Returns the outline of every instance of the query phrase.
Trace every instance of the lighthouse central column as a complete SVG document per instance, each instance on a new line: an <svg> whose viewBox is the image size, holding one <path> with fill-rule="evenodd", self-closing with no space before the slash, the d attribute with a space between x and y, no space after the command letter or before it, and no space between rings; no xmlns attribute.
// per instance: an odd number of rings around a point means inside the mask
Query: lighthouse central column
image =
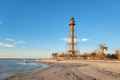
<svg viewBox="0 0 120 80"><path fill-rule="evenodd" d="M76 31L74 30L75 22L73 16L70 20L69 26L70 28L69 41L69 50L68 51L70 55L75 56L75 36L74 32Z"/></svg>

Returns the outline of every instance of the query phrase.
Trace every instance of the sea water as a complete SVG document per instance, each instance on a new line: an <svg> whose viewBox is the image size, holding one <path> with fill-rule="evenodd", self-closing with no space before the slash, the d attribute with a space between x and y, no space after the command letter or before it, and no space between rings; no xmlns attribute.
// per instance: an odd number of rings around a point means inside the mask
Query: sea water
<svg viewBox="0 0 120 80"><path fill-rule="evenodd" d="M8 77L16 73L23 72L29 72L35 69L39 68L43 69L41 68L44 68L48 66L44 64L40 64L39 62L39 64L30 60L27 60L27 61L23 59L11 59L13 60L9 59L0 59L0 80L4 80Z"/></svg>

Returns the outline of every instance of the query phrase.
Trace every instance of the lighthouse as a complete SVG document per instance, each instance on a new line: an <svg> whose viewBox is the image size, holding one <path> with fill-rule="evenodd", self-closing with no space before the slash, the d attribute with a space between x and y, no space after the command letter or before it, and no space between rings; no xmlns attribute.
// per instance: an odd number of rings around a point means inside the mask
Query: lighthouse
<svg viewBox="0 0 120 80"><path fill-rule="evenodd" d="M68 54L73 57L77 56L76 55L76 50L77 38L75 34L75 22L74 17L71 17L69 24L69 30L68 43Z"/></svg>

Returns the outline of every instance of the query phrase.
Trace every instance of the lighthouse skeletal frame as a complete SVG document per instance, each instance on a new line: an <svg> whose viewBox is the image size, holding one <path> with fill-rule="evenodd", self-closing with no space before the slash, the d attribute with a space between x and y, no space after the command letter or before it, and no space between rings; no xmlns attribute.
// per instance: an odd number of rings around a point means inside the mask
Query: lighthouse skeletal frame
<svg viewBox="0 0 120 80"><path fill-rule="evenodd" d="M68 49L67 53L70 55L74 57L74 55L75 57L77 52L76 48L77 42L77 38L75 34L75 22L74 17L71 17L69 24L69 30L70 28L68 39Z"/></svg>

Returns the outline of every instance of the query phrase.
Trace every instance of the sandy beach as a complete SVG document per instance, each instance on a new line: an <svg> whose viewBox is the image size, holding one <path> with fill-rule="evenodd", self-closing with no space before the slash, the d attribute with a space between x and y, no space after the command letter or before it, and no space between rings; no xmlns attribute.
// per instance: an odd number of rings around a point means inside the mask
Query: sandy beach
<svg viewBox="0 0 120 80"><path fill-rule="evenodd" d="M82 60L62 61L48 60L44 60L40 62L51 65L49 67L42 70L38 70L33 72L34 73L28 74L30 75L17 76L17 78L14 77L8 80L120 80L120 62L118 61L96 61Z"/></svg>

